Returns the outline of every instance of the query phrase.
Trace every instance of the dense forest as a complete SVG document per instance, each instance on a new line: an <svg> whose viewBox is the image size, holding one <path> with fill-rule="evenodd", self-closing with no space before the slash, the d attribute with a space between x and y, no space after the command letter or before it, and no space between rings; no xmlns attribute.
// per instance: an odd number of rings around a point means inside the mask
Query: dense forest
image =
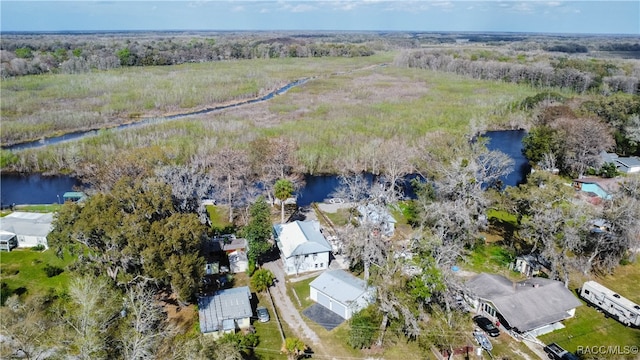
<svg viewBox="0 0 640 360"><path fill-rule="evenodd" d="M294 194L306 174L339 175L341 185L334 195L354 205L385 206L399 217L403 231L393 239L381 235L379 222L357 223L348 210L333 229L351 269L377 288L376 303L354 316L334 340L344 357L377 354L399 347L426 353L435 348L452 352L472 325L459 299L468 290L453 269L469 267L480 256L480 263L493 264L496 256L484 257L483 251L494 245L508 262L518 255L537 254L548 264L548 276L574 288L580 279L613 272L636 261L640 241L640 178L619 173L599 156L603 150L625 156L640 156L640 62L633 59L639 45L630 38L496 34L378 33L108 33L100 34L8 34L1 39L3 146L76 131L97 130L84 139L25 150L2 149L2 171L71 174L82 180L90 196L83 204L67 203L58 209L48 249L69 265L48 268L47 277L69 276L67 286L13 288L3 281L1 310L2 358L163 359L240 359L273 358L258 351L268 333L232 334L216 341L199 333L193 312L185 327L168 320L166 303L170 297L187 315L202 290L207 241L214 235L234 233L247 238L251 246L248 284L262 299L273 278L259 267L272 252L271 223L285 219L285 206L272 206ZM485 130L527 129L523 152L535 170L521 186L504 188L501 178L513 170L513 161L501 152L486 149ZM586 175L618 179L611 201L587 201L566 183ZM267 100L176 119L163 117L254 99L301 78L307 81ZM281 351L293 359L303 357L305 345L289 335ZM161 120L126 130L108 130L114 126L155 117ZM423 179L412 183L416 196L410 199L401 191L409 175ZM607 222L607 232L592 232L594 218ZM14 267L3 266L3 277L16 275ZM366 182L363 173L376 175L379 182ZM214 199L216 206L206 208L204 199ZM490 244L486 237L501 239Z"/></svg>

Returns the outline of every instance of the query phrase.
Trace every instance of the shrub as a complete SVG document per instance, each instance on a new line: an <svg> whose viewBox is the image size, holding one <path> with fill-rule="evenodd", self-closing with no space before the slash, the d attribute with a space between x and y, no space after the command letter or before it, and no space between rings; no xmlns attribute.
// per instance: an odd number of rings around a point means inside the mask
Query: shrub
<svg viewBox="0 0 640 360"><path fill-rule="evenodd" d="M61 268L56 266L52 266L48 264L46 266L45 264L44 270L47 276L51 278L60 274L65 271Z"/></svg>
<svg viewBox="0 0 640 360"><path fill-rule="evenodd" d="M41 244L39 244L33 247L31 247L31 250L36 251L43 251L45 250L45 246Z"/></svg>
<svg viewBox="0 0 640 360"><path fill-rule="evenodd" d="M350 328L349 337L347 340L348 344L354 348L361 349L366 348L370 348L376 336L380 320L380 315L376 312L375 308L370 306L354 314L350 321Z"/></svg>
<svg viewBox="0 0 640 360"><path fill-rule="evenodd" d="M546 100L548 101L552 100L561 103L565 101L565 97L555 92L546 91L536 94L535 96L531 96L526 98L520 103L520 108L528 110L532 109L540 103Z"/></svg>
<svg viewBox="0 0 640 360"><path fill-rule="evenodd" d="M250 277L255 273L256 269L256 265L255 261L253 261L249 260L248 266L246 272L249 277Z"/></svg>

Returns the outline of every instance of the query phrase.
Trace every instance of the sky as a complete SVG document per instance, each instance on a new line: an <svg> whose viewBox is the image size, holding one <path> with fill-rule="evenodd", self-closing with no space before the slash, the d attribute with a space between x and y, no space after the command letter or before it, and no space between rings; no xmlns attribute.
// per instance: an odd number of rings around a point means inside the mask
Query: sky
<svg viewBox="0 0 640 360"><path fill-rule="evenodd" d="M373 0L324 1L320 0L194 1L181 0L167 1L148 0L132 1L113 0L107 1L88 0L74 1L12 1L0 0L0 31L29 31L172 30L254 30L331 31L335 30L354 31L437 31L516 32L591 34L623 34L640 35L640 0L608 1L583 1L493 0L489 1Z"/></svg>

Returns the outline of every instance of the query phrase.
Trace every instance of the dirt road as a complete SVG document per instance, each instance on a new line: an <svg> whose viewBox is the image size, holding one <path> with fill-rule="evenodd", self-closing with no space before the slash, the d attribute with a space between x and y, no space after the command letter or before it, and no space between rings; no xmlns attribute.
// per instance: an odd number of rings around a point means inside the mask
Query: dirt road
<svg viewBox="0 0 640 360"><path fill-rule="evenodd" d="M286 335L300 337L305 343L311 347L314 352L326 353L317 334L304 322L300 313L296 308L286 292L285 274L282 267L281 260L265 263L263 267L269 269L273 273L277 280L276 284L270 290L273 300L277 308L280 320L286 323L292 330L295 333Z"/></svg>

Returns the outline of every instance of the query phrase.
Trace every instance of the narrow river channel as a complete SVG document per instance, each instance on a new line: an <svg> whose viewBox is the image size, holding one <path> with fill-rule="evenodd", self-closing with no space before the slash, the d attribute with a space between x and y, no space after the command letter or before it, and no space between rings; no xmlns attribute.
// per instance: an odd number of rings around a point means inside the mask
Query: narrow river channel
<svg viewBox="0 0 640 360"><path fill-rule="evenodd" d="M0 192L2 204L50 204L58 201L58 197L62 198L64 193L82 185L79 180L68 176L44 176L40 174L31 174L23 175L2 173L0 180ZM523 129L516 131L491 131L484 134L490 140L487 146L490 150L499 150L510 156L514 161L514 171L503 179L505 186L516 186L525 182L530 169L527 159L522 154L522 140L526 133ZM306 175L305 184L298 192L298 204L305 207L313 202L320 202L330 197L340 184L337 175ZM415 197L408 185L404 193L409 197Z"/></svg>
<svg viewBox="0 0 640 360"><path fill-rule="evenodd" d="M107 129L111 130L123 130L138 127L143 125L161 123L167 121L185 118L191 116L209 113L269 100L278 95L286 93L289 89L306 83L311 78L303 78L287 84L261 97L247 100L231 104L212 107L207 108L196 111L187 112L163 117L148 118L132 123L124 124ZM27 142L6 146L2 146L3 149L14 151L44 147L50 145L73 141L96 135L100 130L92 129L94 130L80 131L74 132L55 137L45 138L35 141Z"/></svg>

